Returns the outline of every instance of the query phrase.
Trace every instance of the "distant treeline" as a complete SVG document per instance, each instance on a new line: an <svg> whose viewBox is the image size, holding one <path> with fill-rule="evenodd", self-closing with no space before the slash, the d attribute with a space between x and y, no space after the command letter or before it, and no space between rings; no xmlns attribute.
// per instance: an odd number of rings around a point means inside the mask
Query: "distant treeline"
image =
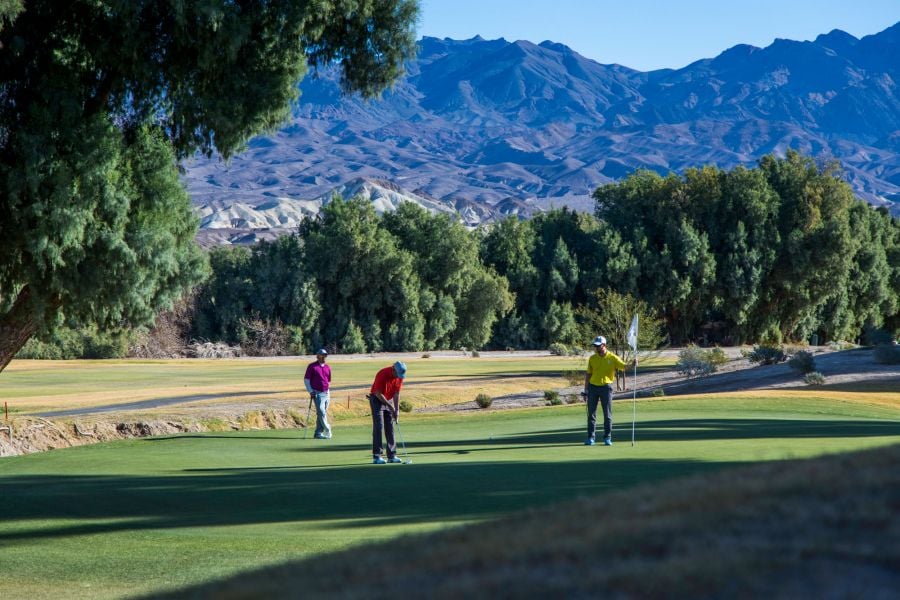
<svg viewBox="0 0 900 600"><path fill-rule="evenodd" d="M245 345L264 344L272 335L286 352L308 352L321 345L335 352L416 351L453 348L546 348L553 344L584 346L584 315L604 312L602 289L641 300L660 318L672 343L698 342L728 344L806 340L815 333L820 341L856 339L868 332L896 335L900 323L900 222L883 209L875 209L855 198L849 186L839 178L837 164L818 165L811 159L792 152L786 158L764 157L757 167L728 170L705 167L663 177L652 171L637 171L623 181L596 189L594 215L558 209L525 221L512 218L471 231L447 215L434 215L408 202L395 212L378 216L368 201L335 199L291 235L251 247L218 247L209 254L212 275L193 295L186 337Z"/></svg>
<svg viewBox="0 0 900 600"><path fill-rule="evenodd" d="M724 343L801 340L817 333L820 340L859 338L866 327L897 329L900 291L900 224L883 209L875 209L856 199L848 185L839 179L836 165L818 166L813 160L791 152L784 160L766 156L755 169L706 167L664 177L650 171L638 171L623 181L596 189L594 216L560 209L523 221L512 218L471 232L445 215L432 215L412 203L380 218L365 200L336 200L325 207L319 218L306 221L296 234L252 247L223 247L211 251L212 277L198 293L194 336L237 343L247 336L246 325L251 318L288 325L307 348L322 346L338 351L420 350L446 348L547 348L551 343L581 344L576 308L591 304L596 289L605 288L646 301L663 319L673 342L700 341Z"/></svg>

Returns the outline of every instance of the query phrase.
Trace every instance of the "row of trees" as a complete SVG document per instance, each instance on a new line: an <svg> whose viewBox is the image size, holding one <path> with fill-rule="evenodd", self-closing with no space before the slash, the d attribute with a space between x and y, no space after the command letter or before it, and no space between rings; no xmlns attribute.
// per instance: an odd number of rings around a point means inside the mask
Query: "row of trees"
<svg viewBox="0 0 900 600"><path fill-rule="evenodd" d="M211 253L212 276L198 294L194 336L238 342L247 336L247 323L254 319L287 326L308 347L323 345L342 351L417 350L443 348L545 348L554 343L581 345L621 298L641 299L648 314L659 316L672 342L733 343L805 339L815 332L823 340L857 338L865 327L896 329L900 323L900 225L883 209L876 210L857 200L831 164L820 168L810 159L791 152L786 158L765 157L756 168L725 170L707 167L665 177L646 170L595 191L595 215L558 209L526 221L511 218L472 232L444 215L433 215L410 203L380 218L366 201L336 199L324 208L319 218L306 221L297 234L251 248L220 248Z"/></svg>
<svg viewBox="0 0 900 600"><path fill-rule="evenodd" d="M318 219L305 221L297 234L252 247L215 248L210 255L213 275L197 296L194 333L197 337L238 342L246 337L249 320L262 320L293 328L294 335L300 334L307 348L322 346L349 352L392 350L414 351L426 348L483 347L488 343L495 320L513 306L507 282L478 261L478 237L445 215L432 215L417 205L405 203L394 213L379 217L367 201L336 199L324 207Z"/></svg>

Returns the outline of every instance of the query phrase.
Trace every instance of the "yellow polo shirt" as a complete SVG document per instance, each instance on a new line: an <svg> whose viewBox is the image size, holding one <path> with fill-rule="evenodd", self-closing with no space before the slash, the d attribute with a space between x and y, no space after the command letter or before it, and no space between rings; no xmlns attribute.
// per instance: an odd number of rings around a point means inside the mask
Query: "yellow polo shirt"
<svg viewBox="0 0 900 600"><path fill-rule="evenodd" d="M618 356L608 350L605 356L601 356L595 352L589 358L586 371L590 378L589 380L590 384L600 386L612 383L615 379L615 370L625 370L626 365Z"/></svg>

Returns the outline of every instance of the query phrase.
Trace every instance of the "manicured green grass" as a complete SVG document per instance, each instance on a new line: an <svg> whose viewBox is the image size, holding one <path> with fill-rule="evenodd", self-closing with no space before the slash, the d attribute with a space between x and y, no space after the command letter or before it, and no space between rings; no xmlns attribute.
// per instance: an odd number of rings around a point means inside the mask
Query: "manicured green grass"
<svg viewBox="0 0 900 600"><path fill-rule="evenodd" d="M698 398L638 402L637 446L630 446L630 402L617 403L614 447L584 447L584 405L529 410L404 416L401 425L413 465L369 465L369 426L363 421L341 423L331 441L305 440L298 430L176 436L96 445L0 460L0 555L4 594L30 598L113 597L177 587L291 559L302 558L404 534L487 520L527 507L543 506L581 495L593 495L739 464L842 452L896 443L900 438L900 409L820 399Z"/></svg>

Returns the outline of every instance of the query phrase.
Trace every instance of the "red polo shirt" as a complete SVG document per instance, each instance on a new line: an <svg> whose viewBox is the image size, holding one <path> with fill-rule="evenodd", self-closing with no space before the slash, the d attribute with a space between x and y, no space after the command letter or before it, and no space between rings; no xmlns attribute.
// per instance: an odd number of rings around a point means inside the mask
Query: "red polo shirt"
<svg viewBox="0 0 900 600"><path fill-rule="evenodd" d="M393 366L389 366L378 371L370 391L371 395L379 392L387 399L392 399L396 394L400 392L402 386L403 380L395 376L394 370Z"/></svg>

